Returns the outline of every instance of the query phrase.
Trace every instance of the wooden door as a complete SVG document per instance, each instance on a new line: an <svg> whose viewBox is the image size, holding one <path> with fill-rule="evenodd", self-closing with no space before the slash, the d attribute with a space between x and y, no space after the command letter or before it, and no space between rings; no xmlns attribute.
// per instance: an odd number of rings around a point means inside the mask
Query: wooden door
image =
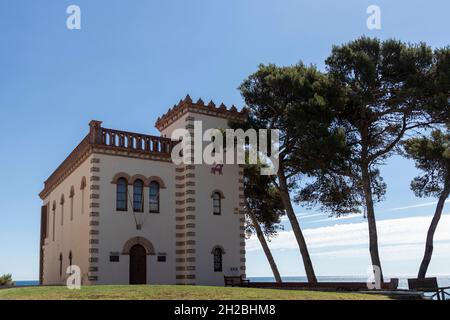
<svg viewBox="0 0 450 320"><path fill-rule="evenodd" d="M147 261L146 250L142 245L136 244L130 250L130 268L129 266L130 274L129 276L130 280L130 284L146 284L147 282L146 278L147 270Z"/></svg>

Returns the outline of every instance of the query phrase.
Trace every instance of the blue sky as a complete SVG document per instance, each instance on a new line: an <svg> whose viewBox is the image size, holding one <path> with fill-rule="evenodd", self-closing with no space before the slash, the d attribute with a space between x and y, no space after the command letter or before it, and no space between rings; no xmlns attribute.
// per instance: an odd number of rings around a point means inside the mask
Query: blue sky
<svg viewBox="0 0 450 320"><path fill-rule="evenodd" d="M322 0L229 0L225 1L197 0L186 1L50 0L1 0L0 5L0 127L2 131L0 167L2 177L0 211L0 273L12 272L16 279L36 279L38 275L38 252L40 200L38 194L45 179L86 134L88 122L92 119L102 120L107 127L157 134L154 124L156 118L188 93L193 97L244 106L237 87L246 76L255 71L259 63L293 64L301 60L322 67L332 45L349 41L362 35L375 36L383 39L391 37L410 42L424 41L434 47L450 45L450 2L444 1L399 0L395 1L365 0L328 1ZM411 162L398 158L392 158L382 172L388 185L387 199L376 207L380 221L391 219L400 234L405 234L403 247L397 245L400 240L388 232L390 224L386 222L386 242L381 250L386 274L415 274L422 254L421 244L428 220L434 209L433 204L416 208L392 209L433 202L435 199L416 199L409 189L409 181L417 173ZM327 219L326 215L297 208L299 214L315 215L300 220L311 243L312 259L319 275L365 274L368 262L365 244L357 237L335 246L322 247L320 235L329 235L334 242L339 232L356 228L364 233L365 221L360 217L339 220ZM297 251L293 248L287 225L284 233L271 244L283 275L302 275L303 271ZM445 274L450 260L448 214L437 233L436 259L431 262L430 273ZM249 240L248 275L271 275L263 255L253 240ZM366 8L372 4L381 6L382 30L368 30L366 26ZM67 30L66 25L66 8L71 4L79 5L82 13L81 30ZM400 227L409 225L426 226L411 240L411 230Z"/></svg>

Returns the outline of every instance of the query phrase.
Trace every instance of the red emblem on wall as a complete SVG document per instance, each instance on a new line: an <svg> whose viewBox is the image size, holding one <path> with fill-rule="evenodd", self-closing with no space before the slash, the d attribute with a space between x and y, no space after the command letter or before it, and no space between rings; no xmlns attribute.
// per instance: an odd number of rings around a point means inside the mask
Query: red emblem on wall
<svg viewBox="0 0 450 320"><path fill-rule="evenodd" d="M223 172L223 164L215 164L211 169L211 173L215 175L216 173L216 172L220 175L224 174L223 173L222 170Z"/></svg>

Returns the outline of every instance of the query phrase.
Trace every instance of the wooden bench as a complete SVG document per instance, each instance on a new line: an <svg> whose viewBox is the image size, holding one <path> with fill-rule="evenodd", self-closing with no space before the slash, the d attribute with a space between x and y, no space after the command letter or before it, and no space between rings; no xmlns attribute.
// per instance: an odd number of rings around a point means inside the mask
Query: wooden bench
<svg viewBox="0 0 450 320"><path fill-rule="evenodd" d="M316 283L300 282L283 282L279 283L275 282L251 282L250 286L254 288L286 289L301 290L305 290L336 291L350 292L351 291L368 291L367 282L327 282L321 281ZM391 278L389 282L383 282L381 285L381 290L395 291L398 290L399 278Z"/></svg>
<svg viewBox="0 0 450 320"><path fill-rule="evenodd" d="M241 275L242 276L224 276L224 280L226 288L228 286L234 287L236 286L243 287L249 287L250 283L250 280L244 279L245 278Z"/></svg>
<svg viewBox="0 0 450 320"><path fill-rule="evenodd" d="M445 300L448 296L450 299L450 294L445 291L450 289L450 287L438 287L437 278L433 277L433 278L410 279L408 279L408 286L410 290L416 291L420 291L426 293L435 293L430 298L436 298L439 300Z"/></svg>

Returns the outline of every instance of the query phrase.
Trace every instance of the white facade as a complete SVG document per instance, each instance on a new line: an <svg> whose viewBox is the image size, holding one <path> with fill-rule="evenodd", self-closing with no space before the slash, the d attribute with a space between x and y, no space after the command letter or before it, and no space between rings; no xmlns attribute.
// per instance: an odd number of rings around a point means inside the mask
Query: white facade
<svg viewBox="0 0 450 320"><path fill-rule="evenodd" d="M212 104L205 106L201 100L194 104L188 96L161 118L156 124L163 137L156 137L102 128L100 122L91 121L89 134L46 182L40 195L43 200L41 231L41 283L46 284L65 284L67 278L66 269L71 263L80 267L83 284L127 284L131 283L172 284L224 285L223 275L245 275L245 248L243 202L243 169L238 165L223 165L222 174L211 169L216 165L201 164L197 165L188 164L176 165L170 159L170 151L174 144L168 138L174 129L184 128L192 132L194 121L202 121L203 130L210 128L226 128L229 120L244 120L244 113L232 108L228 110L223 106L217 108ZM150 185L159 185L159 212L150 212ZM143 183L143 212L135 212L134 206L139 207L134 194L136 181ZM122 210L123 202L117 202L122 196L118 194L118 183L127 180L126 210ZM214 214L219 202L220 214ZM213 195L217 201L214 209Z"/></svg>

